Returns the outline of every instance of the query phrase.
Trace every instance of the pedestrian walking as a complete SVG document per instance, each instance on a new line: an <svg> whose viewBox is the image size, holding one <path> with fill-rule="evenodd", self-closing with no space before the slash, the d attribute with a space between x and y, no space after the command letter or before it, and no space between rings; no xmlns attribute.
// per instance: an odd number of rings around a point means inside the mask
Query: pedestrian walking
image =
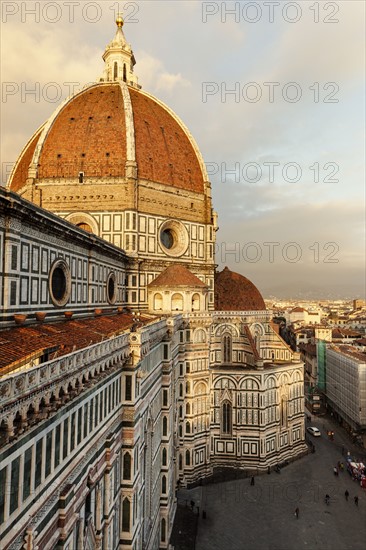
<svg viewBox="0 0 366 550"><path fill-rule="evenodd" d="M355 505L358 506L358 500L359 500L357 495L356 497L355 495L354 499Z"/></svg>
<svg viewBox="0 0 366 550"><path fill-rule="evenodd" d="M334 474L336 476L338 476L338 468L336 467L333 468Z"/></svg>
<svg viewBox="0 0 366 550"><path fill-rule="evenodd" d="M255 485L254 475L253 477L252 475L250 485L253 486Z"/></svg>
<svg viewBox="0 0 366 550"><path fill-rule="evenodd" d="M348 501L349 493L347 489L345 492L345 497L346 501Z"/></svg>
<svg viewBox="0 0 366 550"><path fill-rule="evenodd" d="M300 508L296 507L295 512L296 517L298 520L299 516L299 509Z"/></svg>

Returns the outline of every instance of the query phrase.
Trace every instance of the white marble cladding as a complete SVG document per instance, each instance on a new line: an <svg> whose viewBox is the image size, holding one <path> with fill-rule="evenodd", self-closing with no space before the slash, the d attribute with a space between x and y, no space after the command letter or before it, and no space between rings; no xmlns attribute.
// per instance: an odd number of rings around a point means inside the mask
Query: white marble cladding
<svg viewBox="0 0 366 550"><path fill-rule="evenodd" d="M129 253L138 253L140 257L157 258L162 259L168 257L160 245L159 234L159 229L167 219L166 218L129 211L107 213L95 211L89 213L96 222L100 237ZM182 221L188 233L189 239L189 245L186 251L182 254L181 259L193 260L198 262L207 263L213 262L215 233L213 225L207 225L186 221ZM62 212L58 215L64 218L75 216L76 213Z"/></svg>
<svg viewBox="0 0 366 550"><path fill-rule="evenodd" d="M0 322L9 324L13 321L12 315L16 313L29 313L47 310L53 317L61 314L60 309L71 309L84 312L99 307L123 305L126 279L126 257L123 251L113 246L46 211L29 204L17 195L8 191L0 190L0 242L2 271L1 275L2 283ZM50 275L52 267L60 259L67 265L67 277L68 295L64 305L56 304L52 297L50 289ZM108 281L112 276L114 283L112 299Z"/></svg>
<svg viewBox="0 0 366 550"><path fill-rule="evenodd" d="M57 392L62 388L67 389L70 383L74 389L76 380L81 381L84 377L86 381L103 371L118 363L128 361L130 352L129 343L129 334L125 333L109 340L91 346L86 349L79 350L26 370L21 369L3 377L0 383L0 394L2 406L0 412L0 425L3 420L7 420L21 409L26 410L37 399L41 400L45 393L52 393Z"/></svg>

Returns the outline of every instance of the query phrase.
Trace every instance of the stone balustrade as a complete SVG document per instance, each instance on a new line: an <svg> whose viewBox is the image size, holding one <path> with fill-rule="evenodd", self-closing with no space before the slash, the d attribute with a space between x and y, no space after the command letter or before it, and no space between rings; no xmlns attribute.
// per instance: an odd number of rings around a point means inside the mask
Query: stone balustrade
<svg viewBox="0 0 366 550"><path fill-rule="evenodd" d="M130 354L129 333L125 333L93 345L87 348L71 352L70 354L48 361L37 366L7 374L0 379L0 399L1 403L0 416L0 425L4 420L7 424L10 417L15 415L18 411L27 409L35 400L48 392L56 393L61 387L67 390L71 383L75 395L81 390L83 378L86 384L91 379L118 363L128 360ZM80 382L76 390L76 381Z"/></svg>

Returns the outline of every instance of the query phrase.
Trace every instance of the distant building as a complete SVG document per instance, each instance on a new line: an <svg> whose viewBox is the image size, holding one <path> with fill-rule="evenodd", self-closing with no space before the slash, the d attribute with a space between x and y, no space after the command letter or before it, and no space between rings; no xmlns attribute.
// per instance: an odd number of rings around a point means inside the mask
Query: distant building
<svg viewBox="0 0 366 550"><path fill-rule="evenodd" d="M353 301L353 307L355 310L360 309L361 309L366 306L366 301L361 299L356 299L354 300Z"/></svg>
<svg viewBox="0 0 366 550"><path fill-rule="evenodd" d="M332 342L332 329L328 327L320 326L318 326L314 328L314 336L315 340L320 340L328 342Z"/></svg>
<svg viewBox="0 0 366 550"><path fill-rule="evenodd" d="M317 352L318 348L318 343L310 343L306 344L300 344L300 358L304 363L304 382L305 388L304 392L305 396L305 405L308 410L315 414L326 413L325 404L325 397L323 389L319 389L322 385L319 376L319 371L318 356Z"/></svg>
<svg viewBox="0 0 366 550"><path fill-rule="evenodd" d="M339 421L356 437L366 446L366 353L361 351L353 346L345 345L328 345L326 351L326 394L328 406Z"/></svg>
<svg viewBox="0 0 366 550"><path fill-rule="evenodd" d="M309 311L302 307L298 306L285 313L285 317L287 325L299 322L305 325L309 325L320 324L321 320L321 313L319 310L315 311Z"/></svg>

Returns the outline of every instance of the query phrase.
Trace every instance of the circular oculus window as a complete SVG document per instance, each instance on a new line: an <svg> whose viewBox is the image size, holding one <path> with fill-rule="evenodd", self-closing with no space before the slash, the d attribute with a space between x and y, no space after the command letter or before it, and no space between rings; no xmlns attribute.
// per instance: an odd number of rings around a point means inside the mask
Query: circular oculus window
<svg viewBox="0 0 366 550"><path fill-rule="evenodd" d="M107 278L106 286L107 294L107 299L110 304L114 304L116 302L117 294L117 290L115 274L112 272L110 272Z"/></svg>
<svg viewBox="0 0 366 550"><path fill-rule="evenodd" d="M70 297L71 289L71 276L69 267L63 259L60 259L55 261L51 267L49 274L49 290L51 297L52 302L57 306L61 307L65 305L68 301Z"/></svg>
<svg viewBox="0 0 366 550"><path fill-rule="evenodd" d="M184 225L180 222L173 220L169 220L164 222L160 228L159 235L160 244L163 251L168 255L176 257L181 256L187 249L189 243L188 240L188 233Z"/></svg>

